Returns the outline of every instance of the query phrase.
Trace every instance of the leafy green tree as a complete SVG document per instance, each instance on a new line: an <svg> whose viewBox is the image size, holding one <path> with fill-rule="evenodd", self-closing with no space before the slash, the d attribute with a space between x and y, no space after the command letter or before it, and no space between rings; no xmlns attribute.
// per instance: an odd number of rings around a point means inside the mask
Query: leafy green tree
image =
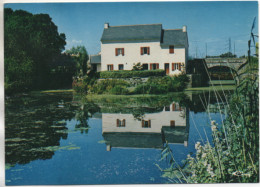
<svg viewBox="0 0 260 187"><path fill-rule="evenodd" d="M32 89L47 88L50 80L51 65L56 57L64 50L66 36L63 33L59 34L57 27L52 21L52 18L47 14L36 14L34 15L26 11L20 10L13 11L13 10L7 7L4 11L4 45L5 67L5 80L6 88L11 88L12 92L26 88Z"/></svg>
<svg viewBox="0 0 260 187"><path fill-rule="evenodd" d="M220 57L231 57L236 58L237 56L237 55L230 53L232 52L226 52L228 53L221 54Z"/></svg>
<svg viewBox="0 0 260 187"><path fill-rule="evenodd" d="M78 47L73 47L69 50L66 50L66 53L70 54L75 60L78 75L84 75L82 76L86 75L87 69L87 61L89 60L89 56L87 51L85 47L83 46L76 46Z"/></svg>

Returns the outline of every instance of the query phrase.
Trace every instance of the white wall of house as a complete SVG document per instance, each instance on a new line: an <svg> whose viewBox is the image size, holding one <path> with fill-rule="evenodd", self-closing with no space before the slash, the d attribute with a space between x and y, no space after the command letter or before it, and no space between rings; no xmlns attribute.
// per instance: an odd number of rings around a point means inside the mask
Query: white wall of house
<svg viewBox="0 0 260 187"><path fill-rule="evenodd" d="M100 72L101 70L101 64L97 64L97 72Z"/></svg>
<svg viewBox="0 0 260 187"><path fill-rule="evenodd" d="M173 54L169 54L169 47L161 47L160 42L146 42L142 43L113 43L105 44L101 43L101 71L107 71L107 65L113 64L113 69L118 71L118 64L124 64L124 70L132 70L134 64L139 62L144 63L148 63L148 67L150 70L150 63L159 63L159 69L164 69L164 64L169 63L169 75L179 74L181 72L178 70L172 71L172 63L180 63L183 65L181 70L185 70L185 64L187 64L187 49L183 48L175 48ZM143 55L140 54L140 47L150 47L150 55L145 54ZM124 56L120 55L116 56L115 51L116 48L124 48Z"/></svg>
<svg viewBox="0 0 260 187"><path fill-rule="evenodd" d="M140 132L145 133L143 132L152 133L161 133L161 130L162 126L170 126L171 124L171 120L175 120L175 126L186 126L186 113L185 109L183 109L176 111L172 111L172 104L170 107L170 111L165 111L165 108L162 112L156 113L151 113L145 114L144 118L142 119L147 120L151 120L151 127L149 128L145 127L142 127L142 122L135 119L134 118L132 114L108 113L102 113L102 133L107 132ZM121 120L125 119L125 127L117 127L117 119Z"/></svg>

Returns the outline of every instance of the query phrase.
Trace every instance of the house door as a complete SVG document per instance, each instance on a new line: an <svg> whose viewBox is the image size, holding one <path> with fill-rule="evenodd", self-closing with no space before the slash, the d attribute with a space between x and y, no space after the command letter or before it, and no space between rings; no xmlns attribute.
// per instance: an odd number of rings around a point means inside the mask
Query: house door
<svg viewBox="0 0 260 187"><path fill-rule="evenodd" d="M167 76L169 73L169 63L165 63L164 66L164 68Z"/></svg>

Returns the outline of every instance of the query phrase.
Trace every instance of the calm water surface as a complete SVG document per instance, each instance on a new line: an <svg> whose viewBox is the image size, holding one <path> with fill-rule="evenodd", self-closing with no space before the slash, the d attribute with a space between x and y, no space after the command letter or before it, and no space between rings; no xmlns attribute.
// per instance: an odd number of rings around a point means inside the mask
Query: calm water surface
<svg viewBox="0 0 260 187"><path fill-rule="evenodd" d="M168 183L167 179L161 177L162 173L155 164L159 164L162 168L168 165L166 160L160 161L162 148L167 141L177 162L181 163L189 153L195 151L194 144L207 136L211 140L210 118L220 123L224 115L219 113L215 104L218 100L210 93L196 93L141 97L122 97L118 96L98 99L84 99L71 93L35 93L6 99L5 106L6 123L5 127L6 143L6 185L37 185L94 184L149 184ZM205 112L205 107L211 111L210 113Z"/></svg>

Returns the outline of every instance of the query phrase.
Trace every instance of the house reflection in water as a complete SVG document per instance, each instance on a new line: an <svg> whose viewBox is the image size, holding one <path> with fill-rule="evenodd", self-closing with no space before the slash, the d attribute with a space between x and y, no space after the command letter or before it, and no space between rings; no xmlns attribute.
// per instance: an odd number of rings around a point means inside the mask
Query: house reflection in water
<svg viewBox="0 0 260 187"><path fill-rule="evenodd" d="M174 102L169 106L165 106L161 112L153 113L145 113L140 120L137 119L136 120L132 114L112 113L102 113L102 134L107 146L107 151L111 151L111 147L124 148L151 148L162 149L163 145L166 141L170 144L182 144L186 147L188 145L189 125L189 115L188 110L179 106L179 104Z"/></svg>

